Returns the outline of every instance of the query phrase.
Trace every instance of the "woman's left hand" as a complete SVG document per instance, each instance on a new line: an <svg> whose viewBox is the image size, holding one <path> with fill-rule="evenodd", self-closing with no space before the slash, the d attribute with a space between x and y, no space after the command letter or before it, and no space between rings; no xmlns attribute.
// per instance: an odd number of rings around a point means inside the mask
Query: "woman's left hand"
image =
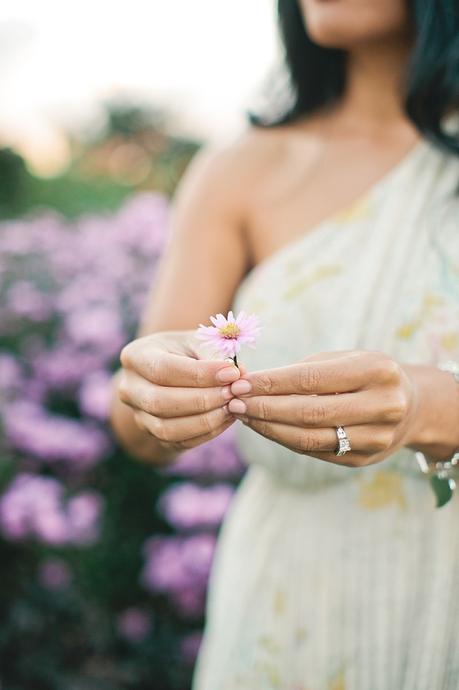
<svg viewBox="0 0 459 690"><path fill-rule="evenodd" d="M415 418L418 405L418 391L415 381L402 366L383 353L366 351L346 351L319 354L288 366L247 373L231 386L235 398L229 402L229 410L254 431L298 453L311 455L324 460L353 467L377 463L406 443ZM336 426L343 426L353 449L340 457L335 455L337 444Z"/></svg>

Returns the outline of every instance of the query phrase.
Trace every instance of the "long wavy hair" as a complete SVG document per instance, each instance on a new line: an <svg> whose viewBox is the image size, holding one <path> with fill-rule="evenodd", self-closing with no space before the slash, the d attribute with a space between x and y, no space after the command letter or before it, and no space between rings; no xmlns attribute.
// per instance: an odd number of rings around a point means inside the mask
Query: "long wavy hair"
<svg viewBox="0 0 459 690"><path fill-rule="evenodd" d="M448 151L459 155L459 139L455 134L445 130L442 121L443 117L459 110L459 0L407 0L414 30L414 43L404 78L404 105L407 115L421 133L435 144ZM292 122L338 100L344 92L346 81L346 51L322 47L313 42L307 32L298 0L276 0L280 35L284 51L283 73L287 75L287 85L279 80L280 90L270 78L267 114L248 112L251 125L269 127Z"/></svg>

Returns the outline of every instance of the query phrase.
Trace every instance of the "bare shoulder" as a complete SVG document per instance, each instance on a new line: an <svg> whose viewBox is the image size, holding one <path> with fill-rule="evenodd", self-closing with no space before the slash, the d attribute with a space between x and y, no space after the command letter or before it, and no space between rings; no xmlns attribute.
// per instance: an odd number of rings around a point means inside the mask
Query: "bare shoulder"
<svg viewBox="0 0 459 690"><path fill-rule="evenodd" d="M194 168L214 175L233 176L246 182L249 176L260 171L265 165L279 153L283 138L280 130L259 128L250 126L242 132L217 144L209 144L203 147L193 159L192 164Z"/></svg>
<svg viewBox="0 0 459 690"><path fill-rule="evenodd" d="M142 333L164 330L191 328L211 314L229 309L240 281L253 264L253 229L256 216L254 210L262 195L257 193L261 188L266 198L269 185L265 181L277 171L280 175L291 132L278 127L270 129L251 128L228 141L215 145L206 145L196 154L187 169L175 193L168 246L162 258L155 285L143 317Z"/></svg>
<svg viewBox="0 0 459 690"><path fill-rule="evenodd" d="M292 151L297 151L300 146L305 164L310 150L312 159L317 139L313 129L296 125L284 125L271 128L249 126L242 132L230 139L216 144L207 144L195 155L186 172L178 191L179 196L187 195L189 191L195 193L201 190L204 195L210 194L227 208L242 212L250 206L251 199L273 173L279 173L289 162Z"/></svg>

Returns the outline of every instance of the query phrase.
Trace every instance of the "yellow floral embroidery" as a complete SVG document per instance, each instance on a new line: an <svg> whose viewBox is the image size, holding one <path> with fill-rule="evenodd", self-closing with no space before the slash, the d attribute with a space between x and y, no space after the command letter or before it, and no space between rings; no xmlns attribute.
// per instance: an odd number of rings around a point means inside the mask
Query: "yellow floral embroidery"
<svg viewBox="0 0 459 690"><path fill-rule="evenodd" d="M279 589L275 591L273 599L273 608L276 614L277 615L281 615L285 610L286 603L285 592Z"/></svg>
<svg viewBox="0 0 459 690"><path fill-rule="evenodd" d="M368 481L364 480L360 487L359 500L359 504L367 510L377 510L393 503L397 504L402 509L406 509L406 499L403 492L401 476L398 473L389 471L380 471Z"/></svg>
<svg viewBox="0 0 459 690"><path fill-rule="evenodd" d="M274 653L279 652L280 647L276 641L270 636L266 635L261 635L257 641L258 645L271 654Z"/></svg>
<svg viewBox="0 0 459 690"><path fill-rule="evenodd" d="M251 660L243 671L239 671L236 675L226 679L226 684L223 686L224 690L234 690L236 686L246 690L249 688L259 688L265 690L284 690L281 678L281 674L276 661L272 656L280 652L280 647L270 635L262 635L257 640L257 648L258 652L255 658Z"/></svg>
<svg viewBox="0 0 459 690"><path fill-rule="evenodd" d="M430 318L435 307L442 305L444 301L443 298L432 293L427 293L424 297L423 303L422 303L419 315L415 319L400 326L396 331L396 335L399 339L408 340L413 337L414 333L421 327L424 321Z"/></svg>
<svg viewBox="0 0 459 690"><path fill-rule="evenodd" d="M346 690L345 680L345 676L344 671L341 671L333 680L330 686L329 685L329 690Z"/></svg>
<svg viewBox="0 0 459 690"><path fill-rule="evenodd" d="M274 666L270 665L266 665L266 673L269 680L274 687L277 687L281 688L281 681L280 676L277 670Z"/></svg>
<svg viewBox="0 0 459 690"><path fill-rule="evenodd" d="M369 213L370 209L369 194L365 194L357 199L347 207L343 209L333 216L333 220L339 223L346 224L366 217Z"/></svg>
<svg viewBox="0 0 459 690"><path fill-rule="evenodd" d="M421 324L421 320L417 320L410 323L407 323L403 325L397 330L396 335L399 338L405 340L412 338L412 337Z"/></svg>
<svg viewBox="0 0 459 690"><path fill-rule="evenodd" d="M247 310L249 312L254 312L256 313L262 310L265 306L265 301L260 299L253 299L251 303L248 305Z"/></svg>
<svg viewBox="0 0 459 690"><path fill-rule="evenodd" d="M440 342L444 349L450 351L454 351L459 348L459 335L455 332L448 332L443 335Z"/></svg>
<svg viewBox="0 0 459 690"><path fill-rule="evenodd" d="M304 627L300 628L297 628L295 632L295 642L299 644L303 642L306 638L307 637L307 633L306 629Z"/></svg>
<svg viewBox="0 0 459 690"><path fill-rule="evenodd" d="M312 274L303 278L289 287L283 294L284 299L289 300L295 297L303 291L320 281L340 273L344 268L340 265L326 265L317 268Z"/></svg>
<svg viewBox="0 0 459 690"><path fill-rule="evenodd" d="M425 309L429 309L433 307L442 305L444 302L444 298L440 296L433 293L427 293L425 296L423 304Z"/></svg>

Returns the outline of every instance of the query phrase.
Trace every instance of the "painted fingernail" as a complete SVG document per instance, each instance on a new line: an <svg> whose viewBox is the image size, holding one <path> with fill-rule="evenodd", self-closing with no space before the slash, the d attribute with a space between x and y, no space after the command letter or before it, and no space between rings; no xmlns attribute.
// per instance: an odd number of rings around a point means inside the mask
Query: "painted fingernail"
<svg viewBox="0 0 459 690"><path fill-rule="evenodd" d="M233 399L228 403L228 407L230 411L231 412L239 414L244 414L247 410L247 405L241 400L237 399Z"/></svg>
<svg viewBox="0 0 459 690"><path fill-rule="evenodd" d="M226 367L221 369L216 373L216 377L219 382L224 383L230 383L235 381L239 376L239 372L236 366Z"/></svg>
<svg viewBox="0 0 459 690"><path fill-rule="evenodd" d="M244 379L241 379L234 382L231 386L231 390L233 394L238 395L249 393L251 390L251 386L250 382Z"/></svg>
<svg viewBox="0 0 459 690"><path fill-rule="evenodd" d="M221 390L223 399L226 400L231 400L233 396L230 386L223 386Z"/></svg>

